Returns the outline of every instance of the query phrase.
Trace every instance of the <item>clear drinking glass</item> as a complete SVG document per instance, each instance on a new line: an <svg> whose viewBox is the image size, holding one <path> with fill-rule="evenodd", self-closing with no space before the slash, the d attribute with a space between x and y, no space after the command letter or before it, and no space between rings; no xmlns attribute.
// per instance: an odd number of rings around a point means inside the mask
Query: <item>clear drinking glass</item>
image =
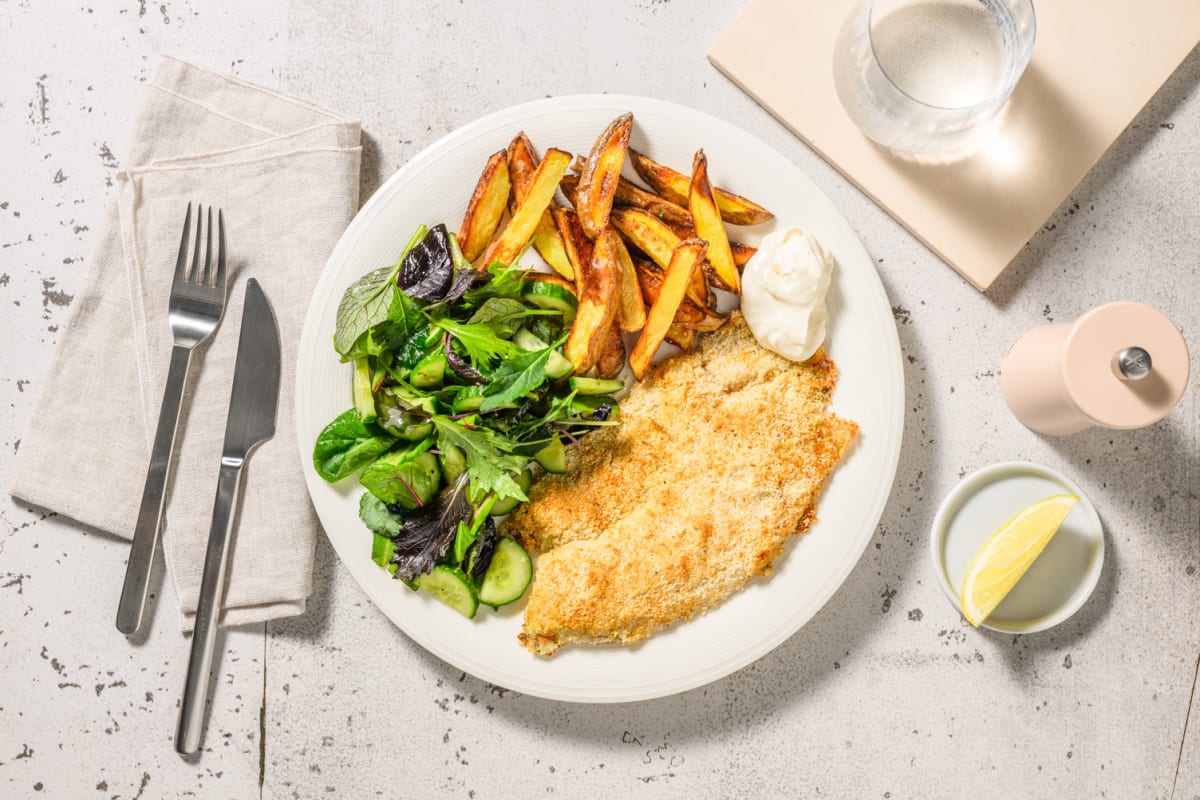
<svg viewBox="0 0 1200 800"><path fill-rule="evenodd" d="M835 86L844 109L864 134L878 144L905 154L946 158L968 154L982 145L1032 56L1036 27L1032 0L861 0L844 23L835 49L833 69Z"/></svg>

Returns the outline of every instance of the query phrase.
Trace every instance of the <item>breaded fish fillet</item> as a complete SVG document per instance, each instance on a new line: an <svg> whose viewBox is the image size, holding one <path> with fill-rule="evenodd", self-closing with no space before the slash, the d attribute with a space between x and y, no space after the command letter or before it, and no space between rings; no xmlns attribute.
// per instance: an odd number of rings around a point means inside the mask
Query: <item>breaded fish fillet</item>
<svg viewBox="0 0 1200 800"><path fill-rule="evenodd" d="M540 555L520 639L532 651L547 656L566 643L635 642L668 625L706 611L741 589L752 576L767 574L791 534L804 532L815 521L816 501L825 480L855 436L858 426L825 411L836 382L836 366L821 353L798 365L760 347L736 311L725 329L703 337L696 351L673 358L660 367L622 403L621 426L593 433L571 450L566 474L546 476L533 487L531 501L508 518L507 531Z"/></svg>

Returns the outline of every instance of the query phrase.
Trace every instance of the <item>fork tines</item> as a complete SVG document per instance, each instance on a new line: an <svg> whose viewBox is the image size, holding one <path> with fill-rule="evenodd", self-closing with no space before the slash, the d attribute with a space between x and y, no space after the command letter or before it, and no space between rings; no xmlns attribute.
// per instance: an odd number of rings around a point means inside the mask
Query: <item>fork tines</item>
<svg viewBox="0 0 1200 800"><path fill-rule="evenodd" d="M175 282L218 289L224 294L226 279L225 246L225 230L222 210L218 209L217 218L218 244L215 258L216 264L214 269L212 210L211 206L206 209L202 204L197 204L195 217L197 230L192 247L192 259L187 258L189 247L192 216L192 203L188 203L176 264ZM201 263L201 242L204 238L204 257Z"/></svg>

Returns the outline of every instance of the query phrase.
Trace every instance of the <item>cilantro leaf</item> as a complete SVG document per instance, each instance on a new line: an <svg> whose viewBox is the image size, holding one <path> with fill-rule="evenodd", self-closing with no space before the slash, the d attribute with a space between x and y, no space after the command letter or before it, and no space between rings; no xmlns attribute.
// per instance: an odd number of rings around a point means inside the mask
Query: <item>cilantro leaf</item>
<svg viewBox="0 0 1200 800"><path fill-rule="evenodd" d="M499 498L511 497L523 502L528 499L512 476L525 467L527 459L512 454L512 444L489 428L468 428L441 415L432 417L436 432L438 448L444 452L452 446L460 448L465 456L467 473L471 482L472 492L477 498L493 491Z"/></svg>

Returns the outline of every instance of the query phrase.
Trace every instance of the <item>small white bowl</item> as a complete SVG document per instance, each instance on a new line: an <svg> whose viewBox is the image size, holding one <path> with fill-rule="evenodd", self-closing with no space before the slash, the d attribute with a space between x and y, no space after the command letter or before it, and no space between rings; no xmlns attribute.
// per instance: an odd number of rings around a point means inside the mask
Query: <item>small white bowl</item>
<svg viewBox="0 0 1200 800"><path fill-rule="evenodd" d="M1005 462L983 468L962 479L941 503L933 521L930 540L930 554L937 580L948 599L961 614L961 586L971 559L989 536L1023 508L1048 496L1067 492L1081 497L1037 560L980 627L1007 633L1032 633L1052 627L1069 618L1088 600L1098 582L1103 566L1105 545L1102 525L1096 510L1077 485L1055 470L1027 462Z"/></svg>

